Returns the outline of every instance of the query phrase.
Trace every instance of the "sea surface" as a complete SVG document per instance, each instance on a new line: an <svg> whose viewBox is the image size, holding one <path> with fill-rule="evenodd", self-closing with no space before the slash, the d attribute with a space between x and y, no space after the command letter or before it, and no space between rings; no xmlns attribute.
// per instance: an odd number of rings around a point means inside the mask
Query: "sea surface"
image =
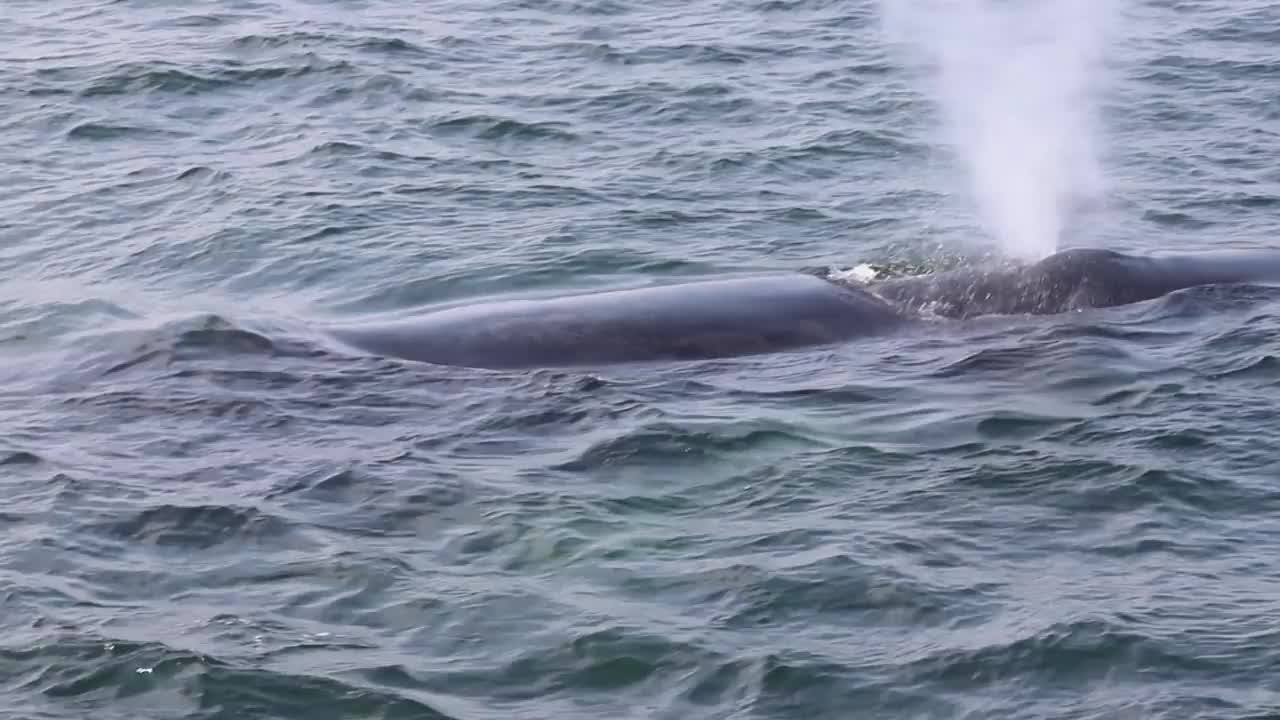
<svg viewBox="0 0 1280 720"><path fill-rule="evenodd" d="M394 718L399 719L1280 718L1280 287L1209 286L1104 311L943 323L838 347L710 362L499 372L437 367L364 354L329 341L323 324L412 315L445 303L625 287L750 271L945 266L1075 244L1151 253L1276 246L1280 203L1280 7L1260 0L1157 0L999 3L1066 18L1005 29L981 14L920 29L874 0L221 0L4 0L0 22L0 718ZM1059 54L1020 55L1013 50L1060 30Z"/></svg>

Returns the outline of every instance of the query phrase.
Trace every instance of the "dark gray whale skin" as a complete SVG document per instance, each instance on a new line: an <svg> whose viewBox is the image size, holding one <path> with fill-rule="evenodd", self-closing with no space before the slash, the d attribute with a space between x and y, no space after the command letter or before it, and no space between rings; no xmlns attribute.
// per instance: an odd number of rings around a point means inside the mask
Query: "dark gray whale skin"
<svg viewBox="0 0 1280 720"><path fill-rule="evenodd" d="M1204 285L1280 281L1280 250L1255 250L1157 256L1136 256L1103 249L1080 248L1058 252L1030 265L971 269L887 280L866 287L908 313L925 310L938 317L965 318L986 315L1038 315L1123 305L1160 297L1177 290Z"/></svg>
<svg viewBox="0 0 1280 720"><path fill-rule="evenodd" d="M438 311L411 320L363 327L330 328L330 333L345 344L376 354L437 364L497 369L613 364L623 362L690 360L747 355L841 342L896 327L909 319L882 298L858 289L843 287L812 275L791 273L739 277L545 299L488 302Z"/></svg>
<svg viewBox="0 0 1280 720"><path fill-rule="evenodd" d="M369 353L432 364L494 369L542 368L638 362L695 360L743 356L834 344L894 330L919 319L922 313L960 319L984 315L1050 314L1128 304L1158 297L1180 289L1211 284L1280 281L1280 251L1260 250L1210 254L1141 257L1107 250L1082 248L1062 251L1030 265L986 267L849 285L802 273L756 275L544 299L499 301L437 311L412 320L327 329L339 342Z"/></svg>

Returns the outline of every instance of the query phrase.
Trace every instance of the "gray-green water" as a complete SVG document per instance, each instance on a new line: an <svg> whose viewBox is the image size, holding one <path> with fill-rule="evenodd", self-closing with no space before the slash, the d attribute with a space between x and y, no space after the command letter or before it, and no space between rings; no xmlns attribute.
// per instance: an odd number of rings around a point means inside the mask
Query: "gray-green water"
<svg viewBox="0 0 1280 720"><path fill-rule="evenodd" d="M1062 316L955 323L834 348L728 361L590 371L483 372L429 367L340 351L308 324L509 293L570 291L743 270L808 268L962 255L989 247L958 156L944 151L937 131L941 98L887 45L873 0L218 2L7 0L0 25L0 485L0 714L16 718L1261 718L1280 713L1280 476L1278 472L1280 289L1258 286L1203 288L1128 307ZM988 200L1006 192L1083 193L1064 231L1073 243L1149 252L1274 245L1279 189L1280 11L1260 1L1115 2L1097 132L1099 184L1032 185L997 173ZM1066 119L1009 136L1012 164L1051 132L1081 139Z"/></svg>

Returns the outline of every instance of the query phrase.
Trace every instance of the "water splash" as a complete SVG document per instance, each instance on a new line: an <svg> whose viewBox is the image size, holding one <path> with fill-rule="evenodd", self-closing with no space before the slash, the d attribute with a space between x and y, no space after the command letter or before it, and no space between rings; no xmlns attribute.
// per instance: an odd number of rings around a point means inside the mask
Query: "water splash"
<svg viewBox="0 0 1280 720"><path fill-rule="evenodd" d="M969 193L980 219L1005 254L1032 260L1056 251L1077 209L1093 204L1104 192L1099 149L1098 111L1106 74L1104 53L1120 0L881 0L883 26L890 41L907 51L904 56L920 74L923 87L940 105L942 124L940 142L955 153L969 181Z"/></svg>

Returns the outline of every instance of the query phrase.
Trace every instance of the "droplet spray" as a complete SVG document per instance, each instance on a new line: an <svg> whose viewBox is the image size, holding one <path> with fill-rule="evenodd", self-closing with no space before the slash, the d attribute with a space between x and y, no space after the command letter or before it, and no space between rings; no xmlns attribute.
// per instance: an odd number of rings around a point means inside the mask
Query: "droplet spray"
<svg viewBox="0 0 1280 720"><path fill-rule="evenodd" d="M1032 260L1056 251L1077 208L1093 204L1104 192L1104 175L1101 168L1099 111L1106 78L1105 52L1118 0L880 0L885 35L920 80L920 90L937 104L940 122L937 142L957 159L979 222L1007 256Z"/></svg>

